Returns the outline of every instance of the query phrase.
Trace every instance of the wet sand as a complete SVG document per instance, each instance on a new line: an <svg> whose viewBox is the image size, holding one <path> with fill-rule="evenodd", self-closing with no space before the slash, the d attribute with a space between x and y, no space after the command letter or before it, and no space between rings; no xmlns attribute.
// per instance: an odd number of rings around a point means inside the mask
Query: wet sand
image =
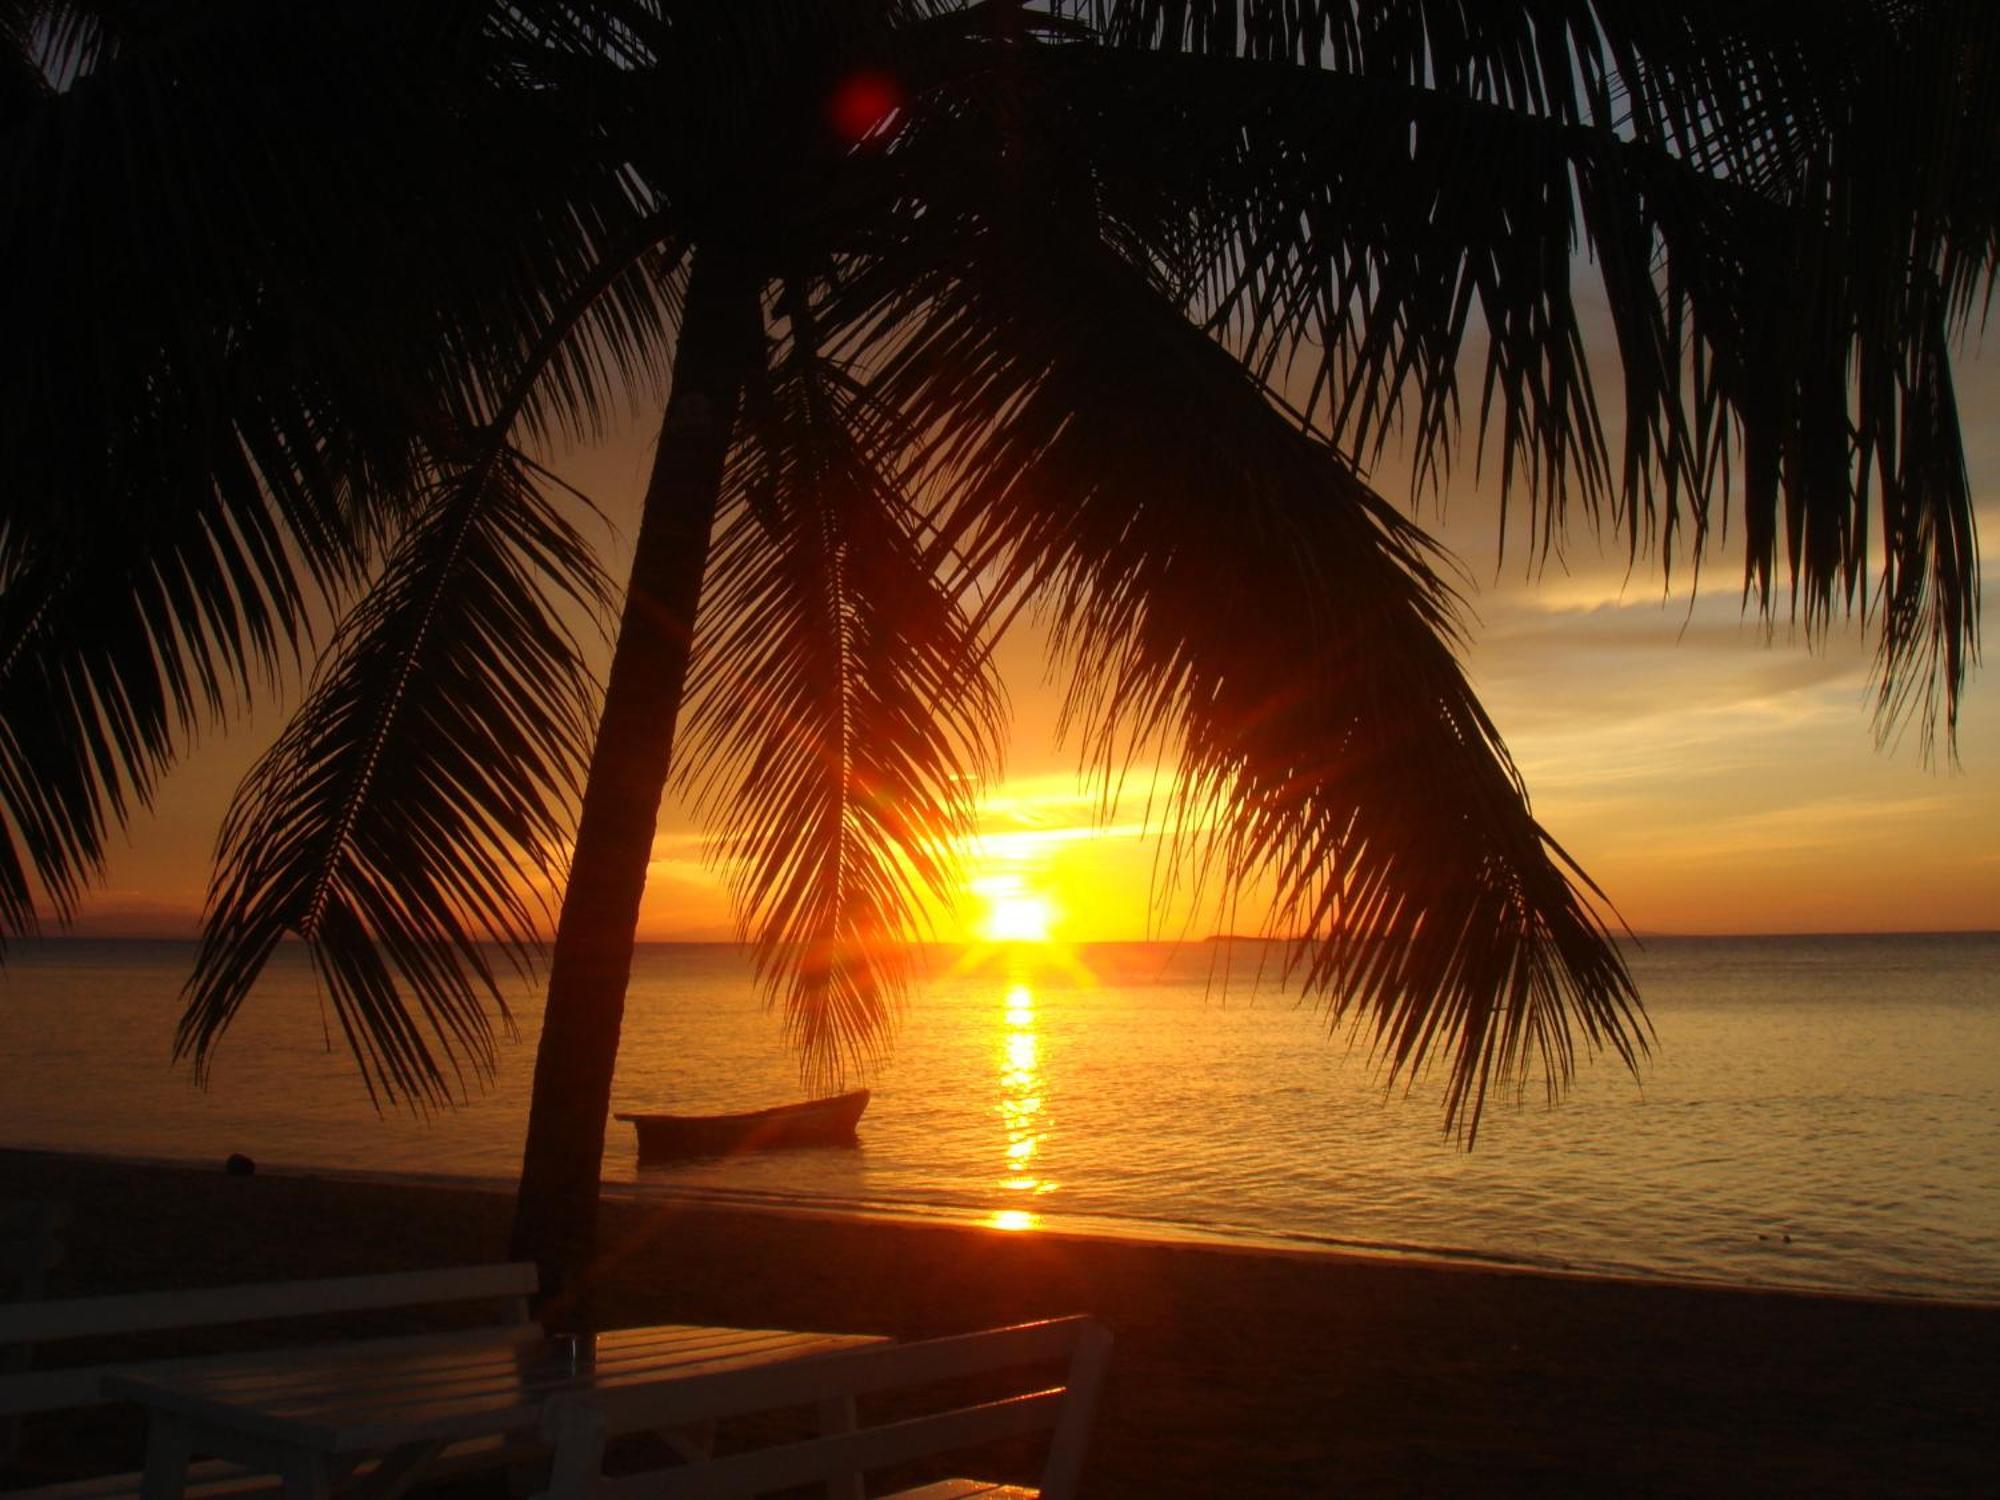
<svg viewBox="0 0 2000 1500"><path fill-rule="evenodd" d="M1115 1333L1113 1372L1094 1437L1086 1491L1093 1496L1994 1495L2000 1487L2000 1308L1616 1281L1397 1260L1059 1237L937 1225L689 1208L620 1200L607 1202L605 1324L687 1321L930 1335L1079 1310L1098 1315ZM487 1190L300 1176L227 1177L218 1172L0 1151L0 1197L61 1197L74 1205L74 1222L54 1290L65 1295L433 1266L504 1258L511 1199ZM34 1437L24 1458L48 1475L94 1444L129 1446L132 1434L74 1426Z"/></svg>

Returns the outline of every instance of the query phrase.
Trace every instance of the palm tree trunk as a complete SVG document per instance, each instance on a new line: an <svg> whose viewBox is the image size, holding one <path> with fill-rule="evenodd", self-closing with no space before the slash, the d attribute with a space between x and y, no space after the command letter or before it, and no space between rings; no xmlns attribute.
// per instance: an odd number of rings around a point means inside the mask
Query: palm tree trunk
<svg viewBox="0 0 2000 1500"><path fill-rule="evenodd" d="M533 1088L513 1235L513 1255L538 1263L550 1316L574 1323L588 1317L579 1299L594 1254L602 1148L639 908L687 675L692 634L726 454L746 366L759 335L755 282L728 259L708 251L692 266L667 405L647 493L555 942Z"/></svg>

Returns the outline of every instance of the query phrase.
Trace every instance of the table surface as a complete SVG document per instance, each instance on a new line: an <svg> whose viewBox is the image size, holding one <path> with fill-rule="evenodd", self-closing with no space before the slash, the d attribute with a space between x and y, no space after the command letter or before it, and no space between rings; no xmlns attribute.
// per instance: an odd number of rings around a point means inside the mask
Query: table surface
<svg viewBox="0 0 2000 1500"><path fill-rule="evenodd" d="M546 1403L556 1395L668 1380L690 1380L885 1342L881 1336L664 1324L582 1336L575 1359L560 1340L537 1337L469 1340L462 1334L325 1346L308 1350L270 1351L196 1369L107 1376L105 1392L164 1412L330 1455L378 1452L420 1442L448 1442L537 1427Z"/></svg>

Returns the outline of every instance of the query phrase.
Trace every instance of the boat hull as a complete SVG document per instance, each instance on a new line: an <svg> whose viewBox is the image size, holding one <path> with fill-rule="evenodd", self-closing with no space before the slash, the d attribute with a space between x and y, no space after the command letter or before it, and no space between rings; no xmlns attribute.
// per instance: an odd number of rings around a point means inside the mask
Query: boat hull
<svg viewBox="0 0 2000 1500"><path fill-rule="evenodd" d="M641 1160L851 1143L870 1096L866 1089L850 1093L740 1114L701 1116L620 1112L614 1118L634 1124Z"/></svg>

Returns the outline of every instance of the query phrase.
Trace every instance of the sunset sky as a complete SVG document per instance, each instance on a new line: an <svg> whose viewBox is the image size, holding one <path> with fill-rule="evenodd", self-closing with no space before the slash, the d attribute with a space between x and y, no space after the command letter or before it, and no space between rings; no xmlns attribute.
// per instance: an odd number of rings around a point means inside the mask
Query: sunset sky
<svg viewBox="0 0 2000 1500"><path fill-rule="evenodd" d="M1440 519L1428 504L1421 517L1454 547L1473 579L1471 675L1526 778L1537 814L1642 933L1961 929L2000 926L2000 684L1974 677L1961 723L1958 766L1924 764L1914 733L1886 751L1875 748L1870 718L1870 643L1856 623L1843 626L1822 652L1808 652L1780 622L1773 641L1739 606L1740 558L1732 538L1717 548L1692 608L1682 565L1669 594L1651 559L1627 576L1622 544L1577 532L1565 561L1534 582L1521 555L1497 560L1495 510L1463 461ZM999 901L1042 903L1053 936L1070 941L1202 934L1217 919L1176 906L1163 915L1149 902L1158 851L1140 794L1106 815L1052 729L1059 690L1044 678L1039 641L1029 629L1002 656L1016 719L1006 778L989 797L986 845L968 858L968 894L938 936L981 931ZM232 786L283 718L269 703L225 736L212 736L165 785L154 815L141 814L75 928L86 935L191 935L216 833ZM662 820L641 928L642 939L715 939L734 935L720 883L684 813L670 804ZM2000 570L2000 357L1960 360L1960 400L1980 517L1982 567L1990 581ZM560 465L616 522L606 559L622 579L649 455L650 421L642 419L598 449L567 455ZM1407 492L1394 458L1375 477L1392 499ZM1243 911L1230 926L1254 929L1258 913Z"/></svg>

